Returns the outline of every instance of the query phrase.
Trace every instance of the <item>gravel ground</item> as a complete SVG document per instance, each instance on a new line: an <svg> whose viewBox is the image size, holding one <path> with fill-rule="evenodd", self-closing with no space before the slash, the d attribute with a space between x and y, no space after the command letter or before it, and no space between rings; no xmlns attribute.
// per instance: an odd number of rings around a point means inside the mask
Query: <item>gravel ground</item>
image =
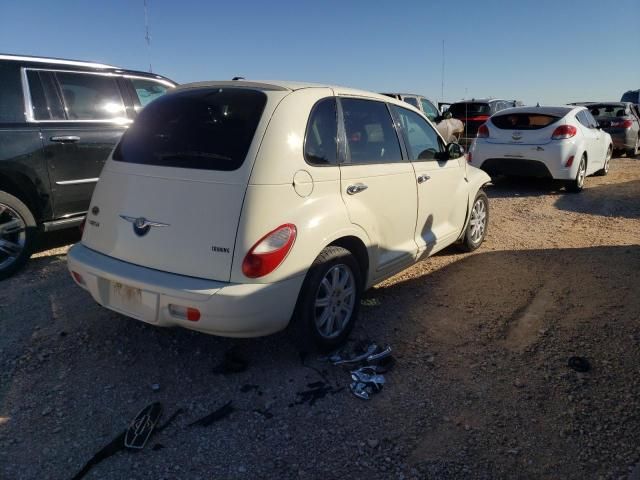
<svg viewBox="0 0 640 480"><path fill-rule="evenodd" d="M583 194L568 194L545 182L500 182L487 188L491 206L490 232L483 248L470 255L447 250L369 291L353 339L370 339L393 346L398 361L383 391L368 402L357 399L348 392L349 373L320 361L314 354L303 360L286 333L260 339L230 340L177 329L158 329L100 308L71 281L66 270L64 245L78 240L74 232L47 238L25 271L2 283L0 291L0 475L2 479L70 479L92 455L123 431L140 408L153 401L163 402L166 418L180 407L185 412L137 453L122 451L94 467L85 479L252 479L256 478L477 479L511 478L538 479L632 478L640 469L640 276L640 160L614 159L609 176L588 178ZM246 372L218 375L213 370L231 347L249 362ZM228 417L207 427L187 425L230 401L236 410ZM296 394L319 380L334 388L311 404ZM567 367L568 356L586 356L593 368L581 374Z"/></svg>

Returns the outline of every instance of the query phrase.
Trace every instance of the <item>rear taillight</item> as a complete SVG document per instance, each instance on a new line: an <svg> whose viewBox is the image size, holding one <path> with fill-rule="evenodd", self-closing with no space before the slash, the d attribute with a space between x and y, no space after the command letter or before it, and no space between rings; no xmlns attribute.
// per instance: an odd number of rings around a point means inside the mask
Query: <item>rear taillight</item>
<svg viewBox="0 0 640 480"><path fill-rule="evenodd" d="M571 138L577 134L577 128L572 125L562 125L557 127L554 131L552 135L552 139L556 140L565 139Z"/></svg>
<svg viewBox="0 0 640 480"><path fill-rule="evenodd" d="M170 304L168 307L170 314L176 317L190 321L196 322L200 320L201 314L199 310L195 308L191 307L185 307L183 306Z"/></svg>
<svg viewBox="0 0 640 480"><path fill-rule="evenodd" d="M482 124L478 129L477 134L477 138L488 138L489 136L489 130L486 124Z"/></svg>
<svg viewBox="0 0 640 480"><path fill-rule="evenodd" d="M77 284L81 286L85 286L87 284L86 283L83 278L80 274L74 271L71 271L72 276L77 283Z"/></svg>
<svg viewBox="0 0 640 480"><path fill-rule="evenodd" d="M615 120L611 122L611 127L616 128L625 128L623 129L631 128L633 124L632 120L626 119L628 120Z"/></svg>
<svg viewBox="0 0 640 480"><path fill-rule="evenodd" d="M284 224L267 234L256 243L249 251L245 257L242 266L242 270L244 275L250 278L257 278L268 274L275 270L282 262L289 252L295 240L297 232L295 225L291 224Z"/></svg>

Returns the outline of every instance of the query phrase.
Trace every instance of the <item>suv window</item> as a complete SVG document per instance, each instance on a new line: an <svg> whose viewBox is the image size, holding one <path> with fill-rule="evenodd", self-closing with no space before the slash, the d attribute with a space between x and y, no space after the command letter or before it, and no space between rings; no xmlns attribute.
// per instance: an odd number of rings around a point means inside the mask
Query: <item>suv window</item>
<svg viewBox="0 0 640 480"><path fill-rule="evenodd" d="M450 106L449 110L454 118L461 118L477 116L482 115L491 115L491 109L489 103L470 103L464 102L462 103L457 103Z"/></svg>
<svg viewBox="0 0 640 480"><path fill-rule="evenodd" d="M434 105L428 100L423 98L421 101L422 109L427 117L431 120L434 121L439 115L440 117L440 113Z"/></svg>
<svg viewBox="0 0 640 480"><path fill-rule="evenodd" d="M409 157L411 161L416 161L431 160L435 159L436 153L443 151L443 147L435 130L419 115L407 109L392 105L392 109L399 119L406 145L409 152Z"/></svg>
<svg viewBox="0 0 640 480"><path fill-rule="evenodd" d="M388 109L385 103L378 101L360 99L342 98L341 102L343 113L346 138L348 161L354 164L373 163L390 163L403 161L398 138Z"/></svg>
<svg viewBox="0 0 640 480"><path fill-rule="evenodd" d="M23 98L19 67L15 65L0 63L0 123L16 123L25 121L24 108L24 102Z"/></svg>
<svg viewBox="0 0 640 480"><path fill-rule="evenodd" d="M418 101L416 97L405 96L404 98L403 96L403 101L417 108L419 108L418 103Z"/></svg>
<svg viewBox="0 0 640 480"><path fill-rule="evenodd" d="M102 75L79 73L56 72L56 76L62 92L66 112L69 120L113 120L126 118L125 107L115 78Z"/></svg>
<svg viewBox="0 0 640 480"><path fill-rule="evenodd" d="M266 96L263 92L241 88L190 89L162 96L141 111L135 122L124 134L113 155L113 160L133 163L184 168L231 171L240 167L244 161L266 104Z"/></svg>
<svg viewBox="0 0 640 480"><path fill-rule="evenodd" d="M166 93L169 87L156 81L136 78L130 78L140 103L141 107L144 107L153 100L161 96Z"/></svg>
<svg viewBox="0 0 640 480"><path fill-rule="evenodd" d="M50 72L27 70L27 76L33 111L33 117L36 120L65 120L65 115L61 100Z"/></svg>
<svg viewBox="0 0 640 480"><path fill-rule="evenodd" d="M336 103L334 98L327 98L320 101L313 107L306 130L304 146L304 155L307 162L314 165L333 165L337 164L337 130Z"/></svg>

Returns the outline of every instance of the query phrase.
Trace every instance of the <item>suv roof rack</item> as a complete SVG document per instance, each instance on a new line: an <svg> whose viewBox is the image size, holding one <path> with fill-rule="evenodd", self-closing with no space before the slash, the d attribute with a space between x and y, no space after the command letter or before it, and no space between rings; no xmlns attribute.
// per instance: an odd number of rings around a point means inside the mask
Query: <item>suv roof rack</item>
<svg viewBox="0 0 640 480"><path fill-rule="evenodd" d="M50 57L43 57L24 55L2 54L0 52L0 60L24 61L45 63L69 65L82 66L97 68L119 69L119 67L106 64L91 62Z"/></svg>

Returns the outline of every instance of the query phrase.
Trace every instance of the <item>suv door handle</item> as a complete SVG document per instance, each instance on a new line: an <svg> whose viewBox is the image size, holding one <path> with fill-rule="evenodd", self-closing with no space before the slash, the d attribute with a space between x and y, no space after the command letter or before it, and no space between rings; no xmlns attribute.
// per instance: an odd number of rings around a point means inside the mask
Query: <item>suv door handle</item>
<svg viewBox="0 0 640 480"><path fill-rule="evenodd" d="M80 141L80 136L67 135L65 136L54 136L50 137L51 142L68 143L74 143Z"/></svg>
<svg viewBox="0 0 640 480"><path fill-rule="evenodd" d="M361 183L356 183L358 184L349 185L346 190L346 191L349 195L353 195L361 192L367 189L369 187L365 184Z"/></svg>
<svg viewBox="0 0 640 480"><path fill-rule="evenodd" d="M417 176L417 182L420 184L425 182L429 180L431 177L425 174L424 174Z"/></svg>

